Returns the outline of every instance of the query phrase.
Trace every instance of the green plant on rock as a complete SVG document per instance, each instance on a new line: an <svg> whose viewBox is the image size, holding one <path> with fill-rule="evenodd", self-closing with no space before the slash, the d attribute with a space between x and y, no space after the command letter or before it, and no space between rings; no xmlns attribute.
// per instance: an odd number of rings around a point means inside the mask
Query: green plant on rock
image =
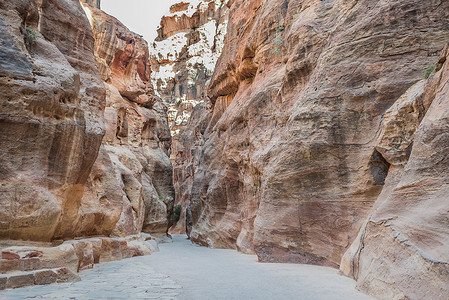
<svg viewBox="0 0 449 300"><path fill-rule="evenodd" d="M286 28L282 25L280 25L276 30L275 36L273 40L273 45L274 43L273 49L273 53L277 55L281 55L282 46L283 42L282 33L285 29Z"/></svg>
<svg viewBox="0 0 449 300"><path fill-rule="evenodd" d="M181 205L175 205L173 209L173 222L176 223L179 221L181 212Z"/></svg>
<svg viewBox="0 0 449 300"><path fill-rule="evenodd" d="M26 28L24 34L25 43L28 48L30 48L36 43L37 39L37 33L34 28L33 28L29 26L27 27Z"/></svg>
<svg viewBox="0 0 449 300"><path fill-rule="evenodd" d="M175 103L176 106L179 106L182 102L182 100L177 100Z"/></svg>
<svg viewBox="0 0 449 300"><path fill-rule="evenodd" d="M435 71L435 65L433 65L429 66L425 71L424 74L424 78L427 79L429 78L431 74Z"/></svg>

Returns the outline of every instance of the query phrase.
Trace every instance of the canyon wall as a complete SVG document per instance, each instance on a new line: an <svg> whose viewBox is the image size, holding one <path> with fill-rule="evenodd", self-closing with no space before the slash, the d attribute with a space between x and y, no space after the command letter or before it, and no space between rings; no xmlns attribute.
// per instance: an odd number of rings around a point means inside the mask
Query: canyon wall
<svg viewBox="0 0 449 300"><path fill-rule="evenodd" d="M97 69L93 53L94 41L89 23L78 1L47 0L43 1L0 1L0 32L2 42L0 46L0 86L2 93L0 120L1 155L0 160L0 238L47 241L62 238L69 238L75 235L73 224L78 217L77 209L81 204L85 185L97 156L104 132L103 115L105 99L105 89Z"/></svg>
<svg viewBox="0 0 449 300"><path fill-rule="evenodd" d="M168 156L171 140L167 119L167 109L155 95L150 80L149 50L146 42L115 19L88 5L83 6L77 1L58 0L28 1L0 1L0 88L2 93L0 116L1 157L0 178L0 289L67 281L79 279L75 272L92 267L94 263L148 254L157 250L157 243L141 231L164 235L171 224L174 193L172 181L172 168ZM100 1L90 2L97 6Z"/></svg>
<svg viewBox="0 0 449 300"><path fill-rule="evenodd" d="M169 108L169 124L174 136L187 122L195 105L206 99L206 84L212 76L216 62L221 53L227 26L228 16L227 0L191 0L181 2L171 6L169 13L162 17L156 40L150 46L150 58L152 71L151 76L153 84L158 94L162 98Z"/></svg>
<svg viewBox="0 0 449 300"><path fill-rule="evenodd" d="M434 289L431 296L447 298L448 258L443 249L448 249L447 214L448 201L445 195L445 130L447 130L444 99L447 99L444 60L438 57L449 38L449 3L438 1L351 1L235 0L229 2L230 19L224 48L209 86L210 107L202 106L180 133L179 155L174 166L175 184L183 189L177 195L191 217L190 237L195 243L220 248L236 248L244 252L257 254L260 261L309 263L342 268L345 273L356 278L360 288L380 298L419 298ZM436 64L438 72L423 83L424 71Z"/></svg>
<svg viewBox="0 0 449 300"><path fill-rule="evenodd" d="M357 279L359 288L373 295L381 294L384 299L447 299L449 295L449 229L448 225L449 209L449 198L447 194L449 186L448 168L449 164L447 155L449 146L449 44L434 67L435 71L426 81L422 80L413 85L385 114L380 133L377 139L376 148L391 165L386 179L384 188L367 220L362 227L357 238L345 254L340 268L344 273Z"/></svg>
<svg viewBox="0 0 449 300"><path fill-rule="evenodd" d="M155 95L150 80L149 54L146 42L115 19L94 8L86 8L91 24L79 2L51 0L38 2L23 1L1 2L1 31L3 43L1 47L1 86L2 90L1 121L1 220L0 235L1 239L45 241L97 235L122 237L139 233L142 229L154 233L165 233L169 225L174 195L171 166L168 156L171 141L167 120L166 108ZM95 41L91 26L94 26ZM102 120L105 114L106 126Z"/></svg>
<svg viewBox="0 0 449 300"><path fill-rule="evenodd" d="M171 144L171 138L167 120L167 109L159 98L155 95L150 79L151 70L149 62L149 52L147 42L138 35L130 31L116 19L100 10L87 5L86 11L92 24L95 40L95 55L102 80L106 83L106 104L105 113L106 133L93 171L89 179L86 201L90 203L83 221L96 223L98 218L115 219L117 223L111 233L118 236L132 235L142 231L155 234L164 234L171 224L174 195L172 180L172 167L168 154ZM122 204L123 210L108 210L112 203ZM96 199L96 208L93 208L92 199ZM103 215L110 211L110 216Z"/></svg>

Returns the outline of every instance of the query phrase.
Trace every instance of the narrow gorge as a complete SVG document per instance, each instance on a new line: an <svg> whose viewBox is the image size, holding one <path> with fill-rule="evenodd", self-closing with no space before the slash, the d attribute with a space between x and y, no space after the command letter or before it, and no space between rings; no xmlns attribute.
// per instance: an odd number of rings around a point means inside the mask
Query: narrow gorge
<svg viewBox="0 0 449 300"><path fill-rule="evenodd" d="M153 299L272 299L263 289L257 295L244 285L226 289L237 294L197 295L219 282L225 287L233 281L214 276L202 263L222 269L227 278L238 276L225 267L231 265L243 275L265 278L242 258L229 261L223 253L202 251L181 241L186 237L194 244L214 249L233 249L288 273L273 270L269 282L274 283L280 274L292 274L291 291L304 289L303 299L362 299L356 290L376 299L449 299L449 12L449 2L442 0L186 0L167 6L153 42L130 30L121 21L102 10L100 0L0 0L0 250L0 299L16 299L24 286L78 281L86 269L106 268L93 265L130 258L121 265L131 265L135 256L144 270L127 271L132 280L170 277L160 285L181 292L154 295L148 290L141 292ZM355 283L339 293L333 283L323 283L323 293L331 284L334 294L309 294L310 282L290 270L305 264L319 266L316 270L327 270L337 284ZM80 294L79 299L134 298L131 294L121 297L105 293L101 295ZM195 287L204 271L204 287ZM294 299L291 294L276 294L281 299ZM160 267L159 259L166 259L166 269ZM163 274L156 276L151 267Z"/></svg>

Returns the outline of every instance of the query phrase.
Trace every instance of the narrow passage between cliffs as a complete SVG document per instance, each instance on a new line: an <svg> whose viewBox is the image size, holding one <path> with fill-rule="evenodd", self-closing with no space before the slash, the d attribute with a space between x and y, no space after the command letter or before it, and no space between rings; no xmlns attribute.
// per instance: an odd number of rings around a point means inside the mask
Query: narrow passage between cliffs
<svg viewBox="0 0 449 300"><path fill-rule="evenodd" d="M233 250L211 249L194 245L182 235L174 235L172 243L160 244L160 251L152 255L133 258L97 265L91 270L80 272L81 282L32 287L5 291L0 299L139 299L187 299L191 300L212 299L342 299L371 299L370 297L357 291L353 280L339 274L339 270L311 265L258 263L256 256L243 254Z"/></svg>

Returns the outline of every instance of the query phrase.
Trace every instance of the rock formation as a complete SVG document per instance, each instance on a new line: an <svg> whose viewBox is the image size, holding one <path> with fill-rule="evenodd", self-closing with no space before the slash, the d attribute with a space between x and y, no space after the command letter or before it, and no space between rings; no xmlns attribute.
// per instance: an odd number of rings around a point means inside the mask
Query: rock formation
<svg viewBox="0 0 449 300"><path fill-rule="evenodd" d="M448 105L449 93L449 49L447 45L441 57L436 64L435 71L427 81L421 80L413 86L385 113L380 133L377 139L376 148L391 166L385 181L384 189L376 202L371 214L360 231L358 236L342 260L341 269L344 273L357 279L359 288L371 294L391 299L446 299L449 295L449 229L448 225L449 209L448 184L449 179L448 172L449 162L447 156L449 148L449 109Z"/></svg>
<svg viewBox="0 0 449 300"><path fill-rule="evenodd" d="M158 94L169 107L169 124L174 136L187 122L195 105L205 99L206 84L212 75L217 60L221 53L227 26L228 16L227 0L190 0L181 2L170 7L170 12L162 18L158 32L158 36L150 49L150 55L152 71L151 77L155 88Z"/></svg>
<svg viewBox="0 0 449 300"><path fill-rule="evenodd" d="M1 154L0 181L0 247L2 254L0 261L0 289L73 280L77 278L76 271L92 267L94 263L147 254L157 249L150 237L139 232L143 231L164 235L170 225L174 194L171 165L168 156L171 141L167 118L167 109L155 95L150 81L149 51L146 42L115 19L88 5L84 7L77 1L58 0L32 1L0 1L0 87L2 94L0 117ZM98 6L99 1L90 2Z"/></svg>
<svg viewBox="0 0 449 300"><path fill-rule="evenodd" d="M350 1L237 0L229 2L230 12L228 31L208 92L212 109L194 118L181 132L177 148L181 153L175 163L175 185L183 187L179 197L191 208L193 227L190 237L194 242L213 247L236 248L243 252L256 253L260 261L297 262L339 267L356 277L361 288L378 297L419 299L433 288L432 296L447 298L448 256L447 212L448 204L444 195L446 181L445 164L445 90L444 59L440 59L439 70L427 83L420 82L426 69L438 63L440 53L449 38L449 3L438 1Z"/></svg>
<svg viewBox="0 0 449 300"><path fill-rule="evenodd" d="M78 208L82 203L83 190L97 156L104 132L103 117L105 90L97 69L93 53L94 41L89 23L79 3L75 1L50 0L46 1L0 1L0 32L2 42L0 46L0 83L2 94L1 108L0 153L0 238L47 241L60 238L69 238L75 235L73 224L78 217Z"/></svg>
<svg viewBox="0 0 449 300"><path fill-rule="evenodd" d="M91 17L95 39L95 54L101 75L106 87L106 103L105 114L106 132L100 152L88 182L89 192L86 196L89 206L82 221L95 223L98 218L112 219L112 215L103 217L103 213L111 203L121 203L124 209L113 212L114 218L119 219L111 234L119 236L132 235L143 231L155 234L164 234L170 225L174 198L174 191L172 181L172 168L168 153L171 143L171 138L167 120L167 110L160 99L155 96L150 79L149 49L146 42L138 35L130 31L116 19L93 7L87 6L87 12ZM94 207L92 199L97 199Z"/></svg>

